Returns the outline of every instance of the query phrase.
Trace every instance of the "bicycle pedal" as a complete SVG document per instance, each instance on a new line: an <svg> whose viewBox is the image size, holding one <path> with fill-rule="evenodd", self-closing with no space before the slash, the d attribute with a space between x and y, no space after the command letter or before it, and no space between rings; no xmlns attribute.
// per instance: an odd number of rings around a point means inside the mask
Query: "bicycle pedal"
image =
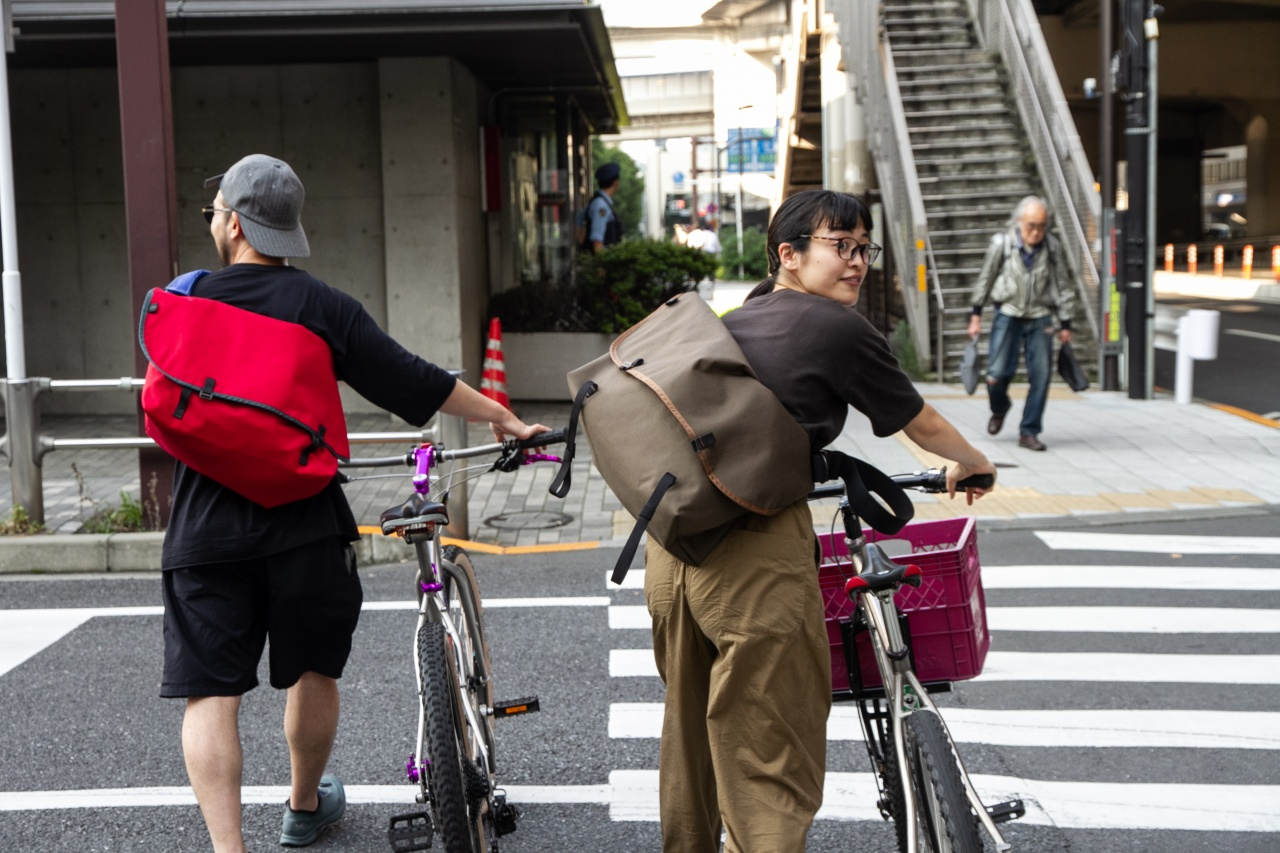
<svg viewBox="0 0 1280 853"><path fill-rule="evenodd" d="M984 807L994 823L1001 823L1016 819L1024 816L1026 812L1022 799L1014 799Z"/></svg>
<svg viewBox="0 0 1280 853"><path fill-rule="evenodd" d="M517 823L521 815L519 809L507 802L505 794L499 794L494 797L493 806L493 824L495 833L498 837L514 832L517 828Z"/></svg>
<svg viewBox="0 0 1280 853"><path fill-rule="evenodd" d="M430 850L433 838L433 826L429 813L425 811L391 816L388 837L392 850L398 853Z"/></svg>
<svg viewBox="0 0 1280 853"><path fill-rule="evenodd" d="M504 702L496 702L493 707L493 717L502 718L540 711L540 704L537 695Z"/></svg>

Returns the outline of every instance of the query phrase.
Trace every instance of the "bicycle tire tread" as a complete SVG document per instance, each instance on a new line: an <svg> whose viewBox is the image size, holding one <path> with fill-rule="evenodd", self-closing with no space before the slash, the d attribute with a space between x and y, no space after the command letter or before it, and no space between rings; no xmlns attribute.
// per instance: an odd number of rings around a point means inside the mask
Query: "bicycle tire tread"
<svg viewBox="0 0 1280 853"><path fill-rule="evenodd" d="M446 654L444 629L442 625L428 622L419 631L419 659L423 688L422 702L427 724L427 751L430 762L429 771L438 833L446 853L473 853L472 834L469 827L468 808L461 764L463 759L455 731L452 691Z"/></svg>
<svg viewBox="0 0 1280 853"><path fill-rule="evenodd" d="M976 830L973 813L970 808L959 769L956 765L950 744L940 719L930 711L916 711L905 719L904 731L909 765L920 761L919 769L936 793L941 822L940 834L944 834L954 853L982 853L982 841ZM926 793L916 787L917 810L927 809ZM928 822L921 820L921 832L928 832ZM930 849L938 849L929 838ZM912 767L913 784L916 777Z"/></svg>

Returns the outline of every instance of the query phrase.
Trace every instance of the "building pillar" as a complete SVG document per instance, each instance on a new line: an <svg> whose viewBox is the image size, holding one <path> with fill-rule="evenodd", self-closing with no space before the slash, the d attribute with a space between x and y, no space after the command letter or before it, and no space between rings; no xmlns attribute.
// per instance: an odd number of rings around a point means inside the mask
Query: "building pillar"
<svg viewBox="0 0 1280 853"><path fill-rule="evenodd" d="M378 61L382 159L384 247L386 275L386 330L408 349L447 369L464 369L466 382L479 385L483 326L487 296L485 246L486 228L481 202L478 104L481 94L476 80L465 68L449 58L385 58Z"/></svg>
<svg viewBox="0 0 1280 853"><path fill-rule="evenodd" d="M1245 140L1247 148L1246 177L1246 204L1247 234L1252 235L1269 235L1280 233L1280 100L1254 105L1260 107L1245 127Z"/></svg>

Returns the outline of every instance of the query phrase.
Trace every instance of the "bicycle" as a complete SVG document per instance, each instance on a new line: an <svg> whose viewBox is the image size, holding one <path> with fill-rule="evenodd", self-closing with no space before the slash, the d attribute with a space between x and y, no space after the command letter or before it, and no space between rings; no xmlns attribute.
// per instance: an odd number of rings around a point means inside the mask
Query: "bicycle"
<svg viewBox="0 0 1280 853"><path fill-rule="evenodd" d="M531 438L450 450L426 443L398 456L354 459L343 467L412 466L413 493L406 501L380 514L382 533L398 536L414 546L417 561L416 586L418 606L414 638L415 678L419 700L416 745L403 767L408 780L418 786L416 800L428 809L391 816L387 839L396 853L429 849L437 831L447 853L498 853L498 838L515 830L520 813L496 784L493 720L541 710L536 695L505 702L494 702L489 647L484 631L482 605L474 568L467 553L456 545L442 545L438 535L449 522L447 501L455 472L435 476L433 465L498 454L493 464L462 469L464 474L478 469L507 471L538 462L562 462L560 457L524 451L566 441L564 430L554 430Z"/></svg>
<svg viewBox="0 0 1280 853"><path fill-rule="evenodd" d="M1016 799L985 807L968 776L948 728L929 692L949 692L950 680L922 681L917 674L907 614L899 611L894 596L904 584L920 588L925 573L915 564L890 559L880 546L865 536L858 515L876 513L860 500L858 509L850 504L847 482L815 487L809 500L840 496L839 512L852 571L842 589L855 606L852 619L840 620L842 663L848 668L849 688L833 693L833 701L857 700L865 744L879 790L878 808L884 819L894 822L900 853L929 850L935 853L977 853L983 849L979 826L989 835L998 851L1012 850L995 825L1025 815L1023 801ZM946 492L946 468L885 478L900 488L933 493ZM876 686L871 672L864 678L860 670L856 645L859 632L866 635L880 680ZM988 488L993 481L990 475L978 475L961 482L958 487Z"/></svg>

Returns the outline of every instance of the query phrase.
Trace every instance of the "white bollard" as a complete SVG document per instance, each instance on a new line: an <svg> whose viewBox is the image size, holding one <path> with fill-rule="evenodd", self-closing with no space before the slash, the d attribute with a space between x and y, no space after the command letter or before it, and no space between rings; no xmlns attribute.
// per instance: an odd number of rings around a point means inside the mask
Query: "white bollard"
<svg viewBox="0 0 1280 853"><path fill-rule="evenodd" d="M1220 320L1220 313L1214 310L1190 309L1178 320L1175 371L1175 403L1190 404L1192 397L1193 365L1195 360L1214 360L1217 355Z"/></svg>

